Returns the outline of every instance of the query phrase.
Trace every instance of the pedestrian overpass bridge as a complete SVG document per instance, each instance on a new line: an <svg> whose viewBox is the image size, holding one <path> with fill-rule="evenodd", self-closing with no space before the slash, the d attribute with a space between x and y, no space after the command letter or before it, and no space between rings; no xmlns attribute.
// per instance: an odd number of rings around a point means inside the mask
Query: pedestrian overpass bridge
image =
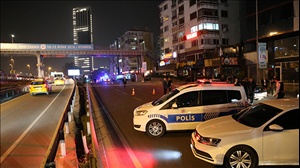
<svg viewBox="0 0 300 168"><path fill-rule="evenodd" d="M19 43L0 43L1 47L1 56L35 56L37 59L37 63L38 77L44 77L44 70L43 65L42 58L53 57L60 57L58 58L67 57L83 56L90 57L110 57L112 61L112 59L116 57L137 57L141 65L143 61L143 56L150 54L145 50L94 50L94 46L91 44L41 44Z"/></svg>

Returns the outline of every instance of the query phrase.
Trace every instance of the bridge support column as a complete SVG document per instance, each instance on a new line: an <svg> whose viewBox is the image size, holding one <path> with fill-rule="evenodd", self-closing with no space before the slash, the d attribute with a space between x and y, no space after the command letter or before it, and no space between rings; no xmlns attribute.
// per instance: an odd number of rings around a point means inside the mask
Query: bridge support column
<svg viewBox="0 0 300 168"><path fill-rule="evenodd" d="M40 78L44 77L44 71L43 68L44 70L43 66L44 68L43 63L43 56L39 54L36 54L37 60L37 64L36 64L38 72L38 77Z"/></svg>

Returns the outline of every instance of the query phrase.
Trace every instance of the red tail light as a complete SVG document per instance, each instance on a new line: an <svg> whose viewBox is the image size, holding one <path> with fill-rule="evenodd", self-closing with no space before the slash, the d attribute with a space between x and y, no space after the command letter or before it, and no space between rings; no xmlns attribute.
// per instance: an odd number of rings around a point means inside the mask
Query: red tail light
<svg viewBox="0 0 300 168"><path fill-rule="evenodd" d="M251 105L247 102L249 101L245 101L245 107L247 107Z"/></svg>
<svg viewBox="0 0 300 168"><path fill-rule="evenodd" d="M44 84L44 87L47 88L47 84Z"/></svg>

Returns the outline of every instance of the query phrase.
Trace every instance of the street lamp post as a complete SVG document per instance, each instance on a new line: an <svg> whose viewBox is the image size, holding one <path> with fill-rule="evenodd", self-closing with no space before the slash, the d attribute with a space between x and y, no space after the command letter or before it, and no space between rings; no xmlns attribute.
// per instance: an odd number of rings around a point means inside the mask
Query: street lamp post
<svg viewBox="0 0 300 168"><path fill-rule="evenodd" d="M11 36L12 40L12 42L13 44L13 40L15 36L14 35L13 33Z"/></svg>
<svg viewBox="0 0 300 168"><path fill-rule="evenodd" d="M10 74L14 73L13 72L13 66L10 62L9 67L10 65Z"/></svg>
<svg viewBox="0 0 300 168"><path fill-rule="evenodd" d="M30 76L30 66L31 65L27 64L28 70L29 68L28 76Z"/></svg>
<svg viewBox="0 0 300 168"><path fill-rule="evenodd" d="M48 75L50 78L51 73L50 75L50 70L53 68L49 67L48 68Z"/></svg>
<svg viewBox="0 0 300 168"><path fill-rule="evenodd" d="M11 70L12 75L14 72L14 59L11 58L10 62L9 66L10 64Z"/></svg>

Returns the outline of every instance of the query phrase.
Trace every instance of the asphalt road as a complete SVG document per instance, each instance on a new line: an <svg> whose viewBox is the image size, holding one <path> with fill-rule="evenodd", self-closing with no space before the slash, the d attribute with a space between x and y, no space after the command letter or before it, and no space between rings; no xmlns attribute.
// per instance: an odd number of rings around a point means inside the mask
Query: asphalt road
<svg viewBox="0 0 300 168"><path fill-rule="evenodd" d="M32 97L29 93L10 100L1 104L1 158L0 167L7 168L37 168L41 166L49 147L50 143L61 120L65 109L71 96L74 87L73 83L69 85L61 86L53 86L53 91L50 95L41 94Z"/></svg>
<svg viewBox="0 0 300 168"><path fill-rule="evenodd" d="M132 121L133 119L133 110L137 107L142 104L156 99L163 95L162 83L159 81L153 81L151 82L130 82L125 85L121 83L117 83L111 84L112 83L92 84L92 86L94 91L100 98L102 102L101 106L104 106L104 113L107 113L113 119L113 124L108 118L104 119L107 124L117 126L117 131L113 130L113 126L109 126L110 133L109 134L114 137L112 143L108 148L108 153L112 151L114 152L114 156L108 157L107 167L117 167L118 163L116 162L122 162L126 167L161 168L193 168L197 167L202 168L213 168L217 167L195 158L190 149L190 138L192 131L169 132L160 138L156 138L150 137L145 133L134 130ZM280 168L287 167L285 166L281 166Z"/></svg>

